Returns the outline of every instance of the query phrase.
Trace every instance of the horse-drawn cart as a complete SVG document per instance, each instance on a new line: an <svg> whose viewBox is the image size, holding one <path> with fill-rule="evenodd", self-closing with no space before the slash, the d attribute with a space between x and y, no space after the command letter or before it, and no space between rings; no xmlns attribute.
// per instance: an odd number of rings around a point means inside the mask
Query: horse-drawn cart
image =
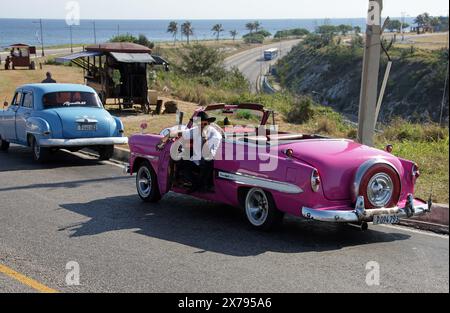
<svg viewBox="0 0 450 313"><path fill-rule="evenodd" d="M6 58L5 65L5 69L9 69L12 68L13 70L19 67L26 68L33 70L36 68L35 62L31 60L31 55L36 55L36 46L31 46L24 44L18 43L20 44L15 44L8 47L10 51L10 55Z"/></svg>

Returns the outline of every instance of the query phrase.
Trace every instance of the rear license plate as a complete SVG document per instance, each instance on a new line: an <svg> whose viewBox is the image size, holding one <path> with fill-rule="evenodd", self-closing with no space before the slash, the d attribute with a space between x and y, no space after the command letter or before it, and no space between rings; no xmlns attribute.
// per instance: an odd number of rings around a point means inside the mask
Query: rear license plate
<svg viewBox="0 0 450 313"><path fill-rule="evenodd" d="M79 131L96 131L97 129L97 128L96 124L78 124L77 129Z"/></svg>
<svg viewBox="0 0 450 313"><path fill-rule="evenodd" d="M373 224L375 225L390 224L399 224L400 220L399 216L397 215L377 215L379 216L374 216Z"/></svg>

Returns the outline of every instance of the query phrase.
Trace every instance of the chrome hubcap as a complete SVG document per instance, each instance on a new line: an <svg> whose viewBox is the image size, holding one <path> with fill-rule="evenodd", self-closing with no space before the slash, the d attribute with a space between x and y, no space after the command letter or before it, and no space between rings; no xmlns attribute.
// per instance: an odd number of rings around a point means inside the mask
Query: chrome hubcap
<svg viewBox="0 0 450 313"><path fill-rule="evenodd" d="M266 196L263 190L257 189L252 189L248 194L246 200L246 213L249 220L254 226L261 226L266 221L268 214L269 208L269 204Z"/></svg>
<svg viewBox="0 0 450 313"><path fill-rule="evenodd" d="M137 182L138 190L141 196L146 197L150 196L152 184L151 174L148 168L144 167L141 167L138 172L137 178Z"/></svg>
<svg viewBox="0 0 450 313"><path fill-rule="evenodd" d="M367 193L369 202L376 207L382 208L388 205L392 198L394 186L393 187L393 182L389 175L384 173L380 173L373 176L371 180L369 181Z"/></svg>

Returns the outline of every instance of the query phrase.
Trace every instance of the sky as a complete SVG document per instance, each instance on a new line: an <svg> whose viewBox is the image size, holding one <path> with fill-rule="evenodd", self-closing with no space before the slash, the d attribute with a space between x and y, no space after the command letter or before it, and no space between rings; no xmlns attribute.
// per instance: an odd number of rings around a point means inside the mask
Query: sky
<svg viewBox="0 0 450 313"><path fill-rule="evenodd" d="M223 1L199 0L78 0L81 19L272 19L293 18L297 19L306 18L342 18L365 17L368 6L368 0L248 0L227 0ZM38 18L65 19L67 14L66 6L69 1L63 0L20 0L20 11L17 1L1 0L0 18ZM449 5L448 0L384 0L383 16L399 17L403 11L408 15L414 16L427 11L432 15L448 15Z"/></svg>

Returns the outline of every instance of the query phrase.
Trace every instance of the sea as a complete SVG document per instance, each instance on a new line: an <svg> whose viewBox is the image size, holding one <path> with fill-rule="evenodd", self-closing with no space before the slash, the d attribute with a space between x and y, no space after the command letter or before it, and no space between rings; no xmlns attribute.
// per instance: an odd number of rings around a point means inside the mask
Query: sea
<svg viewBox="0 0 450 313"><path fill-rule="evenodd" d="M0 19L0 51L11 44L24 43L31 45L40 45L43 38L44 46L55 46L72 44L89 44L105 42L117 34L131 34L135 36L143 34L152 41L157 42L174 41L173 36L166 31L171 20L81 20L79 25L69 27L64 20L58 20L42 19L42 39L39 19ZM274 34L278 31L296 28L305 28L312 31L318 26L326 24L333 25L346 24L354 26L360 26L364 32L366 23L365 18L350 18L346 19L287 19L259 20L261 27ZM207 40L215 38L211 30L212 26L219 23L223 25L225 30L221 37L227 39L231 38L230 31L237 30L239 38L248 32L245 27L247 23L255 20L191 20L194 30L194 34L190 39L195 40ZM186 21L178 20L179 26ZM178 40L185 40L178 34Z"/></svg>

